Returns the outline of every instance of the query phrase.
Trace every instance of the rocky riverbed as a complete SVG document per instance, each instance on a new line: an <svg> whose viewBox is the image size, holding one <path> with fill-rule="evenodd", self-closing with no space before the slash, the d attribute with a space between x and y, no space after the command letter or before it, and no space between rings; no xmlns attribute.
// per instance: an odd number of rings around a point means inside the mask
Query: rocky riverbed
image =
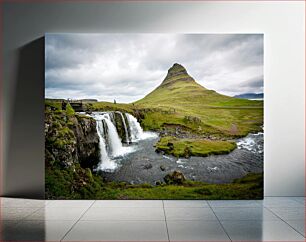
<svg viewBox="0 0 306 242"><path fill-rule="evenodd" d="M133 184L137 184L146 183L155 184L160 181L169 173L176 170L182 172L186 178L192 180L218 184L231 182L233 179L240 178L251 172L263 172L263 132L256 134L250 134L246 137L237 140L237 146L239 147L229 154L223 155L214 155L206 157L191 157L187 159L179 158L167 155L159 154L155 152L154 144L158 141L158 138L145 139L133 145L135 151L124 156L116 158L115 161L118 165L118 168L112 172L100 171L103 177L109 181L122 181Z"/></svg>

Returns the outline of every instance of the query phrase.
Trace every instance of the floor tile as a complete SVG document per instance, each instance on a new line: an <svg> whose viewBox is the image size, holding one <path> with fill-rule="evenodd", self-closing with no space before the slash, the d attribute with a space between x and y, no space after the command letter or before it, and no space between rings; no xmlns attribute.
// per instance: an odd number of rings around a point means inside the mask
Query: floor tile
<svg viewBox="0 0 306 242"><path fill-rule="evenodd" d="M293 197L293 199L305 206L305 197Z"/></svg>
<svg viewBox="0 0 306 242"><path fill-rule="evenodd" d="M285 222L289 224L291 226L296 230L301 233L301 234L305 236L305 220L286 220Z"/></svg>
<svg viewBox="0 0 306 242"><path fill-rule="evenodd" d="M278 220L280 219L271 212L264 208L227 208L221 207L219 208L213 208L213 210L218 218L221 220L271 220Z"/></svg>
<svg viewBox="0 0 306 242"><path fill-rule="evenodd" d="M167 221L168 230L169 234L170 241L226 241L230 241L228 237L222 228L218 221Z"/></svg>
<svg viewBox="0 0 306 242"><path fill-rule="evenodd" d="M263 201L261 200L209 200L207 202L212 208L217 207L262 207Z"/></svg>
<svg viewBox="0 0 306 242"><path fill-rule="evenodd" d="M46 241L54 241L61 240L64 236L72 227L75 222L76 221L69 220L71 221L59 221L61 220L54 221L48 220L50 221L45 221L45 237Z"/></svg>
<svg viewBox="0 0 306 242"><path fill-rule="evenodd" d="M264 202L263 200L263 205L266 207L270 208L271 207L302 207L304 206L303 203L298 202L295 198L291 197L265 197Z"/></svg>
<svg viewBox="0 0 306 242"><path fill-rule="evenodd" d="M216 221L217 219L213 212L210 208L165 208L166 218L167 221L174 220L214 220Z"/></svg>
<svg viewBox="0 0 306 242"><path fill-rule="evenodd" d="M106 221L117 220L165 220L163 208L136 208L132 207L128 208L94 208L92 207L87 211L81 219L82 220L104 220Z"/></svg>
<svg viewBox="0 0 306 242"><path fill-rule="evenodd" d="M40 208L27 207L23 208L7 207L3 207L5 208L1 208L1 220L19 220L23 219L27 217L36 211L40 209Z"/></svg>
<svg viewBox="0 0 306 242"><path fill-rule="evenodd" d="M96 200L92 207L133 207L144 207L142 208L149 207L155 207L160 208L163 206L162 201L163 200Z"/></svg>
<svg viewBox="0 0 306 242"><path fill-rule="evenodd" d="M286 208L280 207L273 207L268 209L270 209L270 210L282 219L285 220L301 220L305 219L305 208L303 207L284 207Z"/></svg>
<svg viewBox="0 0 306 242"><path fill-rule="evenodd" d="M305 241L304 237L293 229L288 225L282 221L268 221L222 221L221 222L225 229L228 234L233 241Z"/></svg>
<svg viewBox="0 0 306 242"><path fill-rule="evenodd" d="M5 235L5 240L27 241L31 240L42 241L46 240L47 241L60 241L63 236L67 233L74 223L74 221L62 221L56 220L58 221L30 220L25 220L15 226L15 227L11 228L10 232Z"/></svg>
<svg viewBox="0 0 306 242"><path fill-rule="evenodd" d="M47 201L39 200L7 198L1 198L1 218L0 229L2 236L1 240L41 240L58 241L67 233L74 223L78 222L64 239L69 240L88 240L121 241L125 240L140 241L168 241L164 210L166 214L169 236L172 241L227 241L228 237L217 219L216 214L233 240L294 241L304 241L305 231L305 197L267 197L264 202L256 200L247 201L243 200L219 201L191 200L101 200L51 200Z"/></svg>
<svg viewBox="0 0 306 242"><path fill-rule="evenodd" d="M45 206L48 207L62 207L64 208L83 207L89 208L95 201L93 200L52 200Z"/></svg>
<svg viewBox="0 0 306 242"><path fill-rule="evenodd" d="M166 226L165 221L79 221L67 235L64 239L64 241L168 241Z"/></svg>
<svg viewBox="0 0 306 242"><path fill-rule="evenodd" d="M84 213L87 209L88 208L79 207L75 207L67 209L68 208L58 207L51 207L49 208L45 207L47 208L42 208L37 211L26 218L26 220L78 220Z"/></svg>
<svg viewBox="0 0 306 242"><path fill-rule="evenodd" d="M1 207L16 208L16 207L20 208L31 207L35 207L39 208L40 207L44 207L48 202L49 201L42 200L28 199L10 198L1 198Z"/></svg>
<svg viewBox="0 0 306 242"><path fill-rule="evenodd" d="M203 200L164 200L164 207L197 207L209 207L207 201Z"/></svg>

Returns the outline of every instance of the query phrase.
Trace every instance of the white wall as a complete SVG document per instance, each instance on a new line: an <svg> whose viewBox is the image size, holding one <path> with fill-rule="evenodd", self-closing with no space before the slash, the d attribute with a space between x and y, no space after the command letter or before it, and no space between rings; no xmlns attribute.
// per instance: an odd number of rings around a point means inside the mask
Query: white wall
<svg viewBox="0 0 306 242"><path fill-rule="evenodd" d="M4 26L3 57L4 77L3 84L4 112L2 117L4 137L4 149L2 166L4 178L2 195L21 196L43 196L44 176L43 138L41 134L43 120L42 95L43 79L38 77L36 83L20 77L20 64L25 65L20 59L20 48L32 41L43 36L45 32L135 32L198 33L264 33L265 51L264 59L265 109L265 196L304 196L305 160L305 24L304 2L289 2L284 1L258 2L253 1L247 2L212 1L194 2L158 2L150 2L82 3L78 2L48 3L5 3L3 10ZM27 63L26 73L41 71ZM25 112L27 102L32 104L32 112ZM23 90L22 96L18 92L19 88Z"/></svg>

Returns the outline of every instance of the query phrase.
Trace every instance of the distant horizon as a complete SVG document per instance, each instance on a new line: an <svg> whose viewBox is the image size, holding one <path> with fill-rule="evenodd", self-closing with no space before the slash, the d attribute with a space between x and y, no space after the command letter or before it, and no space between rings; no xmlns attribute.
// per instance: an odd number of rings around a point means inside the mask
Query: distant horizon
<svg viewBox="0 0 306 242"><path fill-rule="evenodd" d="M198 83L206 88L231 97L247 93L263 93L263 34L70 34L45 34L45 97L52 99L96 99L100 101L113 102L114 98L118 103L131 103L143 98L157 87L163 80L172 64L177 62L183 65L187 71Z"/></svg>
<svg viewBox="0 0 306 242"><path fill-rule="evenodd" d="M63 100L96 100L98 102L112 102L110 101L101 100L94 98L87 98L89 97L85 98L78 99L72 98L63 98L65 97L59 98L55 98L45 97L45 99ZM243 93L237 94L234 96L230 96L228 97L233 97L241 95L250 94L254 94L258 95L262 94L264 95L263 91L262 93ZM129 103L119 102L118 103L116 99L116 101L117 103L124 104L131 104ZM134 102L130 102L132 103Z"/></svg>

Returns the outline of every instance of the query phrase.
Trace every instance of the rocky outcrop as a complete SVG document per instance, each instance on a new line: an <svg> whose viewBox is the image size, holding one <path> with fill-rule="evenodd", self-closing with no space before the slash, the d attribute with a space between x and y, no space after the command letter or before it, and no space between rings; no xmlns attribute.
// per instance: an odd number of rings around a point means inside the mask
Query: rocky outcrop
<svg viewBox="0 0 306 242"><path fill-rule="evenodd" d="M168 71L166 78L163 81L161 85L162 86L168 86L178 81L189 82L195 83L195 80L188 74L186 69L181 65L177 63L175 63Z"/></svg>
<svg viewBox="0 0 306 242"><path fill-rule="evenodd" d="M53 110L46 110L45 115L45 157L46 165L58 165L62 167L71 167L73 164L78 163L84 168L92 168L98 164L99 160L99 139L96 130L96 124L95 120L84 115L70 114L62 110L51 111Z"/></svg>
<svg viewBox="0 0 306 242"><path fill-rule="evenodd" d="M182 185L186 180L186 179L183 173L179 171L174 171L171 173L167 174L164 178L165 183L169 185L171 184L174 185Z"/></svg>
<svg viewBox="0 0 306 242"><path fill-rule="evenodd" d="M73 121L74 125L75 124L72 128L73 131L77 140L77 147L78 161L82 167L87 167L91 168L91 167L96 165L100 161L99 146L99 138L97 134L96 127L96 120L82 116L77 116Z"/></svg>
<svg viewBox="0 0 306 242"><path fill-rule="evenodd" d="M113 113L114 121L117 131L118 134L121 139L121 142L125 143L129 143L130 141L131 134L130 133L129 123L125 114L126 113L118 112L120 111L116 111L114 112Z"/></svg>

